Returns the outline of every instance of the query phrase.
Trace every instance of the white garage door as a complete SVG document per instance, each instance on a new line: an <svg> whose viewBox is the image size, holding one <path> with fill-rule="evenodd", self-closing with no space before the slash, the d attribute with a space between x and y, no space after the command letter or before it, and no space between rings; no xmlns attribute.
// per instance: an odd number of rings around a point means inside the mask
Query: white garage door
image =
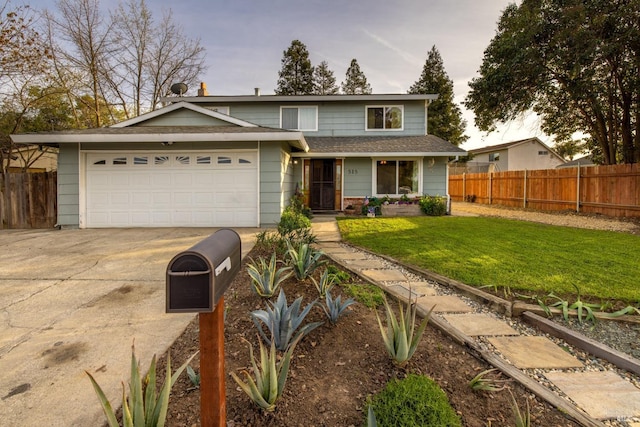
<svg viewBox="0 0 640 427"><path fill-rule="evenodd" d="M86 227L162 227L166 226L205 227L227 227L258 226L258 157L256 151L231 152L214 152L182 153L173 152L145 153L86 153Z"/></svg>

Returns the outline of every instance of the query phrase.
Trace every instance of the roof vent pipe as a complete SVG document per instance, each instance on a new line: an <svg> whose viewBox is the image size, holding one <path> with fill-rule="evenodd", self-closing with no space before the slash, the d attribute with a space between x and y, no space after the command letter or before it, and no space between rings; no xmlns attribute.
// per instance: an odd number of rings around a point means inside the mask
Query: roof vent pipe
<svg viewBox="0 0 640 427"><path fill-rule="evenodd" d="M254 90L255 96L259 96L261 95L260 90L260 88L256 88L258 87L254 88Z"/></svg>

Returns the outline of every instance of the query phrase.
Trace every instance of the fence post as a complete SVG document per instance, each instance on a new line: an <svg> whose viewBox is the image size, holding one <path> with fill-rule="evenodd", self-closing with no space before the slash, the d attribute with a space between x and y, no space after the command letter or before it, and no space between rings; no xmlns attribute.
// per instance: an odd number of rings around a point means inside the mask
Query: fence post
<svg viewBox="0 0 640 427"><path fill-rule="evenodd" d="M576 193L576 212L579 213L580 211L580 164L578 164L577 169L577 174Z"/></svg>
<svg viewBox="0 0 640 427"><path fill-rule="evenodd" d="M527 205L527 171L525 168L524 173L524 188L522 191L522 207L526 209Z"/></svg>
<svg viewBox="0 0 640 427"><path fill-rule="evenodd" d="M462 201L465 202L466 200L466 173L463 173L463 182L462 197Z"/></svg>
<svg viewBox="0 0 640 427"><path fill-rule="evenodd" d="M488 183L489 189L489 205L493 204L492 203L492 180L493 172L489 172L489 179Z"/></svg>

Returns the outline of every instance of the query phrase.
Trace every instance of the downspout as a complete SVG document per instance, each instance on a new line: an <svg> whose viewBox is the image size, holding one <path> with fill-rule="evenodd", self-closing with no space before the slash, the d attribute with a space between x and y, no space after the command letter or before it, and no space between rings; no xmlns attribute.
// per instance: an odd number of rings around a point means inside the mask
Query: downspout
<svg viewBox="0 0 640 427"><path fill-rule="evenodd" d="M431 101L427 99L426 101L425 99L425 135L428 135L428 109L430 102Z"/></svg>

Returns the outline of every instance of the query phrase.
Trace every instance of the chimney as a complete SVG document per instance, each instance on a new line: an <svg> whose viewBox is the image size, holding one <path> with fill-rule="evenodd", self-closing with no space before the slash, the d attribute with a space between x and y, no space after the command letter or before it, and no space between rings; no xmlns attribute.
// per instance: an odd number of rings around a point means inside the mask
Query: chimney
<svg viewBox="0 0 640 427"><path fill-rule="evenodd" d="M200 88L198 91L198 96L200 97L204 96L208 96L208 92L207 90L206 83L202 82L201 81Z"/></svg>
<svg viewBox="0 0 640 427"><path fill-rule="evenodd" d="M259 96L261 95L260 90L260 88L254 88L254 90L255 96Z"/></svg>

